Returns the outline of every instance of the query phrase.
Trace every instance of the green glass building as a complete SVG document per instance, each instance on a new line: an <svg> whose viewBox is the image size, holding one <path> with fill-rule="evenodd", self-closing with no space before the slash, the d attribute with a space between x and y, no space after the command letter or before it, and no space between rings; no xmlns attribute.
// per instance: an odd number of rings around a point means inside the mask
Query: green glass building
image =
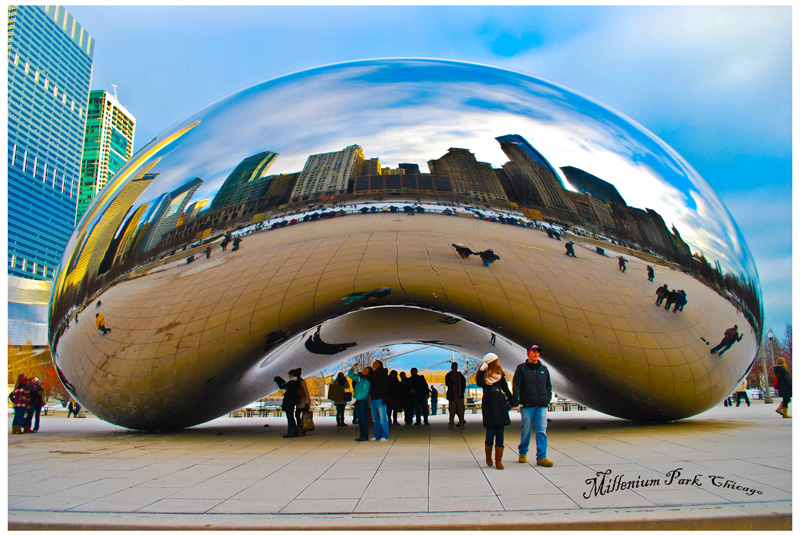
<svg viewBox="0 0 800 536"><path fill-rule="evenodd" d="M104 90L95 90L90 92L80 173L80 184L77 208L76 222L80 220L92 201L109 180L122 168L132 155L135 126L135 119L119 102L115 96Z"/></svg>

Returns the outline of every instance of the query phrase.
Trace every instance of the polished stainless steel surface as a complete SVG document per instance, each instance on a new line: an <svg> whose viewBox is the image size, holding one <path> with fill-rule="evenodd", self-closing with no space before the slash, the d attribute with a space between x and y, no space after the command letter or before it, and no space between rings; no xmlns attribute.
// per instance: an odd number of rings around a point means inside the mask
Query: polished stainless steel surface
<svg viewBox="0 0 800 536"><path fill-rule="evenodd" d="M478 357L493 350L508 371L524 359L524 346L540 343L558 393L610 414L633 419L674 420L704 411L729 393L753 362L761 332L760 290L755 265L740 232L724 205L690 165L642 126L568 89L519 73L479 65L437 60L371 60L322 67L263 82L212 104L167 130L135 155L93 202L70 240L55 281L50 314L50 338L55 362L67 388L100 418L133 428L180 428L215 418L277 389L272 377L300 365L307 375L378 345L426 341ZM657 288L665 283L688 296L682 311L655 306ZM721 355L709 351L734 324L742 337ZM491 249L497 258L489 263L476 254ZM104 316L106 333L96 327L97 314Z"/></svg>

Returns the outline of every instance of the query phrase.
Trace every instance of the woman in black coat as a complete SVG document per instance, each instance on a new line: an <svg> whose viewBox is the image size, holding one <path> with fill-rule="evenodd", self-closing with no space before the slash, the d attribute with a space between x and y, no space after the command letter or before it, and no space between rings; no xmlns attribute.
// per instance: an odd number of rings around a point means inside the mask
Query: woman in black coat
<svg viewBox="0 0 800 536"><path fill-rule="evenodd" d="M783 399L776 412L780 414L785 418L791 418L788 414L788 406L790 402L791 394L791 379L787 369L785 359L781 357L778 360L778 364L774 369L774 373L777 380L777 389L779 394Z"/></svg>
<svg viewBox="0 0 800 536"><path fill-rule="evenodd" d="M488 466L492 466L492 447L494 446L496 469L504 469L502 462L504 447L504 428L511 423L508 412L509 408L518 405L516 398L510 391L497 355L489 352L484 358L476 377L476 384L483 389L482 408L483 425L486 429L485 448L486 462Z"/></svg>

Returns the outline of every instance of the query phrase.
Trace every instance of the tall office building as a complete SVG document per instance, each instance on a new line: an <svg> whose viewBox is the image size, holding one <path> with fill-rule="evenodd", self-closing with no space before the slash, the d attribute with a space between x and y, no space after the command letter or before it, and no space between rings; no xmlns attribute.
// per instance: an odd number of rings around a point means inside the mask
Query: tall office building
<svg viewBox="0 0 800 536"><path fill-rule="evenodd" d="M555 170L543 156L520 135L505 135L496 138L504 152L510 160L503 168L520 196L522 202L534 205L540 205L573 214L574 209L566 195L564 186L561 182Z"/></svg>
<svg viewBox="0 0 800 536"><path fill-rule="evenodd" d="M226 179L211 203L210 211L214 211L249 200L263 196L269 186L269 182L264 175L277 158L279 153L266 151L249 157L241 161Z"/></svg>
<svg viewBox="0 0 800 536"><path fill-rule="evenodd" d="M116 97L104 90L90 91L81 165L76 221L79 221L91 202L106 184L124 165L131 158L134 141L135 119L118 101Z"/></svg>
<svg viewBox="0 0 800 536"><path fill-rule="evenodd" d="M31 279L52 279L75 224L81 158L94 51L94 40L66 10L59 6L18 5L8 7L8 253L9 275Z"/></svg>
<svg viewBox="0 0 800 536"><path fill-rule="evenodd" d="M154 211L149 221L149 226L142 241L142 252L150 250L158 245L163 235L175 227L196 190L202 185L203 181L198 178L193 178L169 193L163 194L154 207Z"/></svg>
<svg viewBox="0 0 800 536"><path fill-rule="evenodd" d="M346 193L350 181L361 174L364 162L362 148L357 145L351 145L340 151L328 153L316 154L309 156L291 195L291 201L293 202Z"/></svg>
<svg viewBox="0 0 800 536"><path fill-rule="evenodd" d="M507 202L508 198L505 193L500 182L489 163L478 162L474 154L467 149L457 148L450 148L447 153L438 159L429 161L428 165L432 175L449 177L452 181L454 192L459 195L477 201L486 203L494 201Z"/></svg>

